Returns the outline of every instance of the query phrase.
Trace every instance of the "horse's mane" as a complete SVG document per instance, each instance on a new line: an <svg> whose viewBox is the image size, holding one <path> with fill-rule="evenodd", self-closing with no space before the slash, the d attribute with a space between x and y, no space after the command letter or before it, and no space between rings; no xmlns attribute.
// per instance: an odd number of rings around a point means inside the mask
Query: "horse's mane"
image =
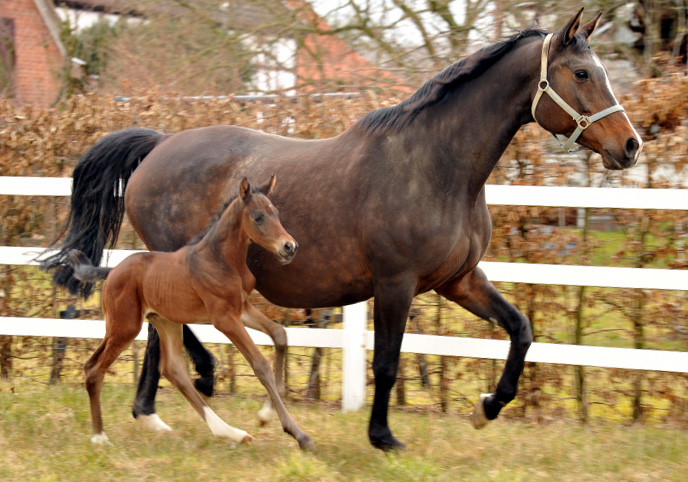
<svg viewBox="0 0 688 482"><path fill-rule="evenodd" d="M395 106L379 109L369 113L359 121L359 126L369 132L373 132L385 130L399 130L409 124L420 111L444 98L450 92L454 91L467 81L478 77L487 70L511 50L518 41L525 38L536 36L544 37L547 33L539 29L531 28L518 32L510 38L485 47L471 55L451 65L433 77L422 86L410 97Z"/></svg>
<svg viewBox="0 0 688 482"><path fill-rule="evenodd" d="M186 245L193 245L198 244L219 221L226 210L232 203L235 200L239 197L238 193L227 198L219 209L213 212L213 215L208 224L201 233L192 238ZM263 194L259 186L251 186L251 192L254 194Z"/></svg>

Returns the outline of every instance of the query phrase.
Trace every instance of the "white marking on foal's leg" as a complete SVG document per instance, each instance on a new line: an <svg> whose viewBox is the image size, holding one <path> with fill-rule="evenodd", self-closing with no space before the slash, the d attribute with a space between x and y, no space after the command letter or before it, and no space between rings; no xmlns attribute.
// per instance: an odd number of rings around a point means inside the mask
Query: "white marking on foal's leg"
<svg viewBox="0 0 688 482"><path fill-rule="evenodd" d="M270 420L270 419L274 417L276 413L272 405L270 398L268 398L261 409L257 414L259 421L260 426L266 425Z"/></svg>
<svg viewBox="0 0 688 482"><path fill-rule="evenodd" d="M233 427L224 422L213 410L206 406L203 408L204 412L204 418L212 433L218 437L228 438L238 443L247 443L252 441L253 437L244 431Z"/></svg>
<svg viewBox="0 0 688 482"><path fill-rule="evenodd" d="M172 431L172 428L162 421L158 415L154 413L150 415L138 415L136 419L139 423L148 429L155 431Z"/></svg>
<svg viewBox="0 0 688 482"><path fill-rule="evenodd" d="M94 444L100 445L109 443L109 439L105 433L106 432L102 432L98 434L94 434L91 439L91 442Z"/></svg>
<svg viewBox="0 0 688 482"><path fill-rule="evenodd" d="M472 415L472 423L475 429L481 429L485 427L490 421L486 416L484 408L484 400L492 395L490 394L481 394L474 408Z"/></svg>

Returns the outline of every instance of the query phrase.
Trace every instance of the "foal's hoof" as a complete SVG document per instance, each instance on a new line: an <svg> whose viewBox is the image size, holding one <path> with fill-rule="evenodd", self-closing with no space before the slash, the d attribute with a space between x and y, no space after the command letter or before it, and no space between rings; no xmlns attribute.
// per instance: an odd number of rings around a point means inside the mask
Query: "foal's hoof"
<svg viewBox="0 0 688 482"><path fill-rule="evenodd" d="M474 408L471 419L473 425L475 429L481 429L485 427L490 421L487 417L485 412L484 405L484 401L492 394L481 394Z"/></svg>
<svg viewBox="0 0 688 482"><path fill-rule="evenodd" d="M110 444L109 439L105 433L103 432L102 432L98 434L94 434L91 438L91 440L92 444L99 445Z"/></svg>
<svg viewBox="0 0 688 482"><path fill-rule="evenodd" d="M300 439L298 440L301 451L302 450L306 452L314 452L316 448L316 446L314 442L309 435L305 435Z"/></svg>
<svg viewBox="0 0 688 482"><path fill-rule="evenodd" d="M247 433L243 438L240 443L243 445L251 443L254 439L254 437Z"/></svg>

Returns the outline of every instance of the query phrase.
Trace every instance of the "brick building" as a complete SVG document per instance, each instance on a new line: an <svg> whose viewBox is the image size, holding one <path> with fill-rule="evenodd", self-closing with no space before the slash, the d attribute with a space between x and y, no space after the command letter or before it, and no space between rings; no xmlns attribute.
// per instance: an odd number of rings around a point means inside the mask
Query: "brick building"
<svg viewBox="0 0 688 482"><path fill-rule="evenodd" d="M59 22L52 0L1 0L0 5L0 97L13 98L19 105L28 105L47 106L56 100L60 89L60 73L65 63L66 54L59 35Z"/></svg>

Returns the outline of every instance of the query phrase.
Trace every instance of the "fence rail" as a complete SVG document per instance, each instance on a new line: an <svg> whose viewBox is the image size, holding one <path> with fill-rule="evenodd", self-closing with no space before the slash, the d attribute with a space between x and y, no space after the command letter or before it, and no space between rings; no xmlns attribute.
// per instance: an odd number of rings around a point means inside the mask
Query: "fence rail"
<svg viewBox="0 0 688 482"><path fill-rule="evenodd" d="M524 283L688 291L688 270L604 267L490 262L480 262L489 280ZM487 204L565 207L688 210L688 191L665 189L597 188L511 186L486 185ZM288 328L289 345L296 346L334 348L343 348L343 406L344 410L361 408L365 400L365 352L373 347L374 332L366 331L367 317L365 303L344 307L344 324L342 330ZM533 343L526 360L535 362L688 373L688 352L631 349L544 343ZM509 345L508 341L454 337L406 334L402 346L404 352L505 360ZM102 338L105 323L101 320L73 320L0 317L0 335ZM71 178L0 177L0 195L43 196L69 196L71 192ZM32 265L45 248L37 247L6 247L0 247L0 265ZM192 329L203 342L228 343L226 338L210 325L193 325ZM111 250L106 256L108 266L114 266L135 250ZM257 344L270 345L272 340L261 333L251 330L251 335ZM145 339L147 331L145 326L137 339Z"/></svg>

